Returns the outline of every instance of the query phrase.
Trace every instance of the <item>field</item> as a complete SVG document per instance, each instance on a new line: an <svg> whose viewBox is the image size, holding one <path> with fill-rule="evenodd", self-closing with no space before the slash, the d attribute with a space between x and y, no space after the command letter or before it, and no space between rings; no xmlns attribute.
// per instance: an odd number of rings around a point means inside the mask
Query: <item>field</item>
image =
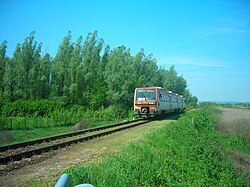
<svg viewBox="0 0 250 187"><path fill-rule="evenodd" d="M42 162L32 165L28 165L24 167L17 170L12 171L5 176L0 176L0 185L11 187L22 186L28 186L26 187L34 186L45 187L50 186L54 186L55 182L62 171L68 168L79 165L87 165L96 162L106 156L115 154L125 147L131 142L139 142L143 141L144 135L156 129L161 128L169 124L172 120L163 120L150 123L133 128L133 130L129 129L112 134L89 141L70 146L64 149L57 151L54 156Z"/></svg>
<svg viewBox="0 0 250 187"><path fill-rule="evenodd" d="M14 120L12 121L22 121L19 123L26 121L27 125L26 128L16 128L12 130L4 130L0 131L0 146L4 145L9 144L17 143L32 140L47 137L56 135L70 132L83 129L88 128L115 123L121 121L123 120L121 119L113 119L91 118L82 118L80 123L77 122L79 121L73 120L69 123L64 124L63 122L59 125L57 125L55 121L53 119L45 118L40 118L39 121L38 125L34 128L33 124L36 119L31 118L27 118L21 117L17 117L12 119Z"/></svg>
<svg viewBox="0 0 250 187"><path fill-rule="evenodd" d="M236 136L240 136L245 139L248 146L250 146L250 110L244 110L229 108L220 108L222 111L223 118L219 121L218 126L218 130L223 134L230 134Z"/></svg>
<svg viewBox="0 0 250 187"><path fill-rule="evenodd" d="M21 186L53 186L61 173L66 173L70 174L70 187L82 183L90 183L96 186L205 186L250 186L250 164L249 160L250 148L243 132L238 130L233 131L229 123L235 120L228 120L227 114L233 119L237 119L238 122L248 116L244 114L240 117L237 112L226 109L209 108L196 110L189 112L176 121L160 120L146 126L137 127L135 130L116 133L112 135L74 146L64 150L60 151L58 155L41 164L37 164L33 167L26 167L20 170L14 171L4 178L7 181L13 179L13 176L18 176L16 182L20 180L24 182L24 178L30 178ZM236 128L238 123L234 123ZM250 127L246 127L247 132ZM146 133L142 134L146 128Z"/></svg>
<svg viewBox="0 0 250 187"><path fill-rule="evenodd" d="M147 135L143 141L139 143L130 144L126 149L114 156L107 157L104 161L86 166L82 166L66 170L64 173L69 173L71 176L71 186L81 183L91 183L97 186L241 186L250 186L249 170L240 170L234 166L234 155L236 152L249 157L250 148L241 137L235 137L230 134L224 134L223 136L217 132L217 124L219 116L215 114L222 113L216 109L208 109L209 111L200 110L192 111L174 123Z"/></svg>
<svg viewBox="0 0 250 187"><path fill-rule="evenodd" d="M230 153L232 162L234 169L237 173L244 173L246 176L246 180L250 181L250 110L243 109L225 108L220 108L222 111L222 117L218 124L218 129L221 134L223 139L222 144L223 142L224 146L231 150Z"/></svg>
<svg viewBox="0 0 250 187"><path fill-rule="evenodd" d="M2 106L2 112L0 109L0 146L3 145L21 142L50 136L77 130L103 125L111 124L123 120L119 115L113 112L116 109L112 106L107 108L101 108L97 111L83 110L83 107L78 106L74 106L70 108L64 108L60 106L60 102L56 102L45 100L39 101L19 101L12 103L8 103ZM80 127L78 122L80 122Z"/></svg>

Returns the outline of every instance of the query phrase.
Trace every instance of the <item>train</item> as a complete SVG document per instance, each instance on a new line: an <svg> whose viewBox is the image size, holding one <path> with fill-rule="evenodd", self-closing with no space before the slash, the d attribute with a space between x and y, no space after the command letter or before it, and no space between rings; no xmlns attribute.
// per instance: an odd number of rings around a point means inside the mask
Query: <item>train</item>
<svg viewBox="0 0 250 187"><path fill-rule="evenodd" d="M157 116L164 115L175 112L183 112L185 109L185 98L181 95L166 90L161 87L143 87L141 88L136 88L134 94L134 112L136 116L140 118L143 117L153 117Z"/></svg>

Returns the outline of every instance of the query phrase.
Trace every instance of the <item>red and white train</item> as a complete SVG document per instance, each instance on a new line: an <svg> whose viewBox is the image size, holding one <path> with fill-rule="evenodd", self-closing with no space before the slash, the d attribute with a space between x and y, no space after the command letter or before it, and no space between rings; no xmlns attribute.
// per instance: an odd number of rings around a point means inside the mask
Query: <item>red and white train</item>
<svg viewBox="0 0 250 187"><path fill-rule="evenodd" d="M170 91L167 91L160 87L146 87L142 88L137 88L135 89L134 100L134 113L139 117L152 117L158 115L162 115L174 112L180 112L185 110L185 98L182 96L174 93Z"/></svg>

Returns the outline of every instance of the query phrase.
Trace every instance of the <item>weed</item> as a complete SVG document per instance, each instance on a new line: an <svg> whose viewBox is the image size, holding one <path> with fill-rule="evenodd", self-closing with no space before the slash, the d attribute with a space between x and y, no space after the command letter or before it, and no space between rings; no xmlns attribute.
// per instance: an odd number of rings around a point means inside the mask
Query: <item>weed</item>
<svg viewBox="0 0 250 187"><path fill-rule="evenodd" d="M12 133L8 131L1 131L0 134L0 144L3 144L12 142L14 139L14 137Z"/></svg>

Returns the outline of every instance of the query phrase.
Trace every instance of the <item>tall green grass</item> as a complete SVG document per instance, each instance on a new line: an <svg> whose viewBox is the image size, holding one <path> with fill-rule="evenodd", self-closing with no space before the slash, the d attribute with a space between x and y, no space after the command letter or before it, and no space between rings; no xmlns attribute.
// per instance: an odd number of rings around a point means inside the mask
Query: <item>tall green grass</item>
<svg viewBox="0 0 250 187"><path fill-rule="evenodd" d="M69 169L64 172L70 174L71 178L71 186L81 183L90 183L97 187L102 186L116 187L123 186L213 186L243 186L243 177L235 174L229 157L221 143L221 139L216 132L216 119L207 111L201 110L197 110L189 113L182 117L176 122L154 132L147 134L143 142L130 144L129 146L117 155L108 157L101 162L96 164ZM246 185L250 184L248 180Z"/></svg>

